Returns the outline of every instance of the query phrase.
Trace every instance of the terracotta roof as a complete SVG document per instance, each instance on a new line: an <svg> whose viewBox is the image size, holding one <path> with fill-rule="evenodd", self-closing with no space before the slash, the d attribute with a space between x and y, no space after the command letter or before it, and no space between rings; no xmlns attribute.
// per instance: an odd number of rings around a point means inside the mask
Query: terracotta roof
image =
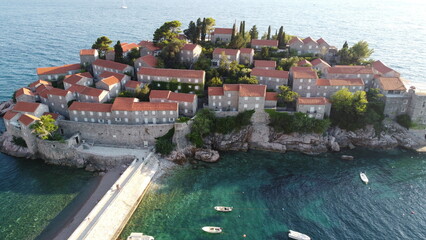
<svg viewBox="0 0 426 240"><path fill-rule="evenodd" d="M69 91L75 93L75 92L79 93L83 92L83 90L87 87L80 85L72 85L71 87L67 89Z"/></svg>
<svg viewBox="0 0 426 240"><path fill-rule="evenodd" d="M90 56L96 55L96 51L98 50L94 49L83 49L81 50L80 51L80 55L92 55Z"/></svg>
<svg viewBox="0 0 426 240"><path fill-rule="evenodd" d="M340 65L336 65L336 66L328 68L328 73L331 74L373 74L373 71L371 67L359 66Z"/></svg>
<svg viewBox="0 0 426 240"><path fill-rule="evenodd" d="M79 111L84 111L103 112L111 112L112 104L94 103L84 102L80 102L74 101L68 109L70 111L74 111L72 110Z"/></svg>
<svg viewBox="0 0 426 240"><path fill-rule="evenodd" d="M311 63L313 66L316 66L322 63L323 64L327 66L327 67L331 67L329 64L320 58L319 58L312 60Z"/></svg>
<svg viewBox="0 0 426 240"><path fill-rule="evenodd" d="M274 47L278 47L278 41L276 40L262 40L254 39L252 40L251 41L251 46L265 46Z"/></svg>
<svg viewBox="0 0 426 240"><path fill-rule="evenodd" d="M260 60L255 60L254 63L255 68L258 67L269 67L276 68L276 61Z"/></svg>
<svg viewBox="0 0 426 240"><path fill-rule="evenodd" d="M199 44L185 44L181 50L193 51L198 45Z"/></svg>
<svg viewBox="0 0 426 240"><path fill-rule="evenodd" d="M104 92L108 92L107 91L100 89L89 87L85 87L85 89L79 94L86 95L96 97L98 97L104 93Z"/></svg>
<svg viewBox="0 0 426 240"><path fill-rule="evenodd" d="M388 67L383 63L379 60L377 61L376 61L372 63L372 67L378 71L379 72L383 74L385 74L389 72L394 71L394 70Z"/></svg>
<svg viewBox="0 0 426 240"><path fill-rule="evenodd" d="M28 114L24 114L17 120L20 122L24 125L27 126L34 122L38 120L40 120L40 119L32 115Z"/></svg>
<svg viewBox="0 0 426 240"><path fill-rule="evenodd" d="M317 73L313 70L308 68L300 69L295 68L294 70L292 67L293 74L293 78L296 79L317 79L318 77Z"/></svg>
<svg viewBox="0 0 426 240"><path fill-rule="evenodd" d="M378 80L383 89L383 90L388 91L390 90L405 91L407 90L403 83L401 79L397 77L395 78L391 78L380 77Z"/></svg>
<svg viewBox="0 0 426 240"><path fill-rule="evenodd" d="M8 110L3 117L3 119L8 120L10 120L18 114L19 113L12 110Z"/></svg>
<svg viewBox="0 0 426 240"><path fill-rule="evenodd" d="M144 62L152 67L155 67L156 66L158 62L157 58L151 55L147 55L143 56L138 59L139 61L143 61Z"/></svg>
<svg viewBox="0 0 426 240"><path fill-rule="evenodd" d="M196 94L180 93L171 92L168 99L171 101L184 102L188 102L192 103L196 97Z"/></svg>
<svg viewBox="0 0 426 240"><path fill-rule="evenodd" d="M34 96L33 92L30 89L26 88L21 88L17 90L15 94L15 97L20 97L18 96L25 95Z"/></svg>
<svg viewBox="0 0 426 240"><path fill-rule="evenodd" d="M241 54L249 54L254 53L254 49L252 48L241 48L240 51Z"/></svg>
<svg viewBox="0 0 426 240"><path fill-rule="evenodd" d="M138 101L136 98L122 97L117 97L112 105L111 111L132 111L132 107L135 102Z"/></svg>
<svg viewBox="0 0 426 240"><path fill-rule="evenodd" d="M306 67L294 66L290 68L290 71L293 72L311 72L315 70L311 67Z"/></svg>
<svg viewBox="0 0 426 240"><path fill-rule="evenodd" d="M53 87L51 86L40 85L40 86L36 88L36 95L37 93L40 97L45 98L47 98L47 94L48 94L50 89L53 89Z"/></svg>
<svg viewBox="0 0 426 240"><path fill-rule="evenodd" d="M109 71L105 71L103 72L98 76L101 78L106 78L111 76L115 76L117 78L121 80L126 76L127 76L127 75L119 73L111 72Z"/></svg>
<svg viewBox="0 0 426 240"><path fill-rule="evenodd" d="M240 85L239 90L239 96L244 97L265 97L266 93L266 85L262 85L246 84L238 84Z"/></svg>
<svg viewBox="0 0 426 240"><path fill-rule="evenodd" d="M251 72L251 76L262 76L266 77L283 78L288 79L289 74L288 71L276 70L270 70L257 68L253 68Z"/></svg>
<svg viewBox="0 0 426 240"><path fill-rule="evenodd" d="M152 68L147 68L141 67L138 72L138 74L148 75L153 76L161 76L175 78L198 78L202 79L204 76L205 72L201 70L192 70L176 69L172 69Z"/></svg>
<svg viewBox="0 0 426 240"><path fill-rule="evenodd" d="M177 111L178 109L178 103L174 102L163 102L165 103L159 102L154 102L156 103L150 102L135 102L133 105L131 110L134 111Z"/></svg>
<svg viewBox="0 0 426 240"><path fill-rule="evenodd" d="M310 97L308 98L304 97L300 97L297 99L297 103L301 105L327 105L325 104L330 103L328 99L324 97Z"/></svg>
<svg viewBox="0 0 426 240"><path fill-rule="evenodd" d="M132 88L136 89L137 87L141 86L142 83L137 81L128 81L125 85L126 88Z"/></svg>
<svg viewBox="0 0 426 240"><path fill-rule="evenodd" d="M153 98L168 99L171 92L172 91L166 90L151 90L149 97L150 99Z"/></svg>
<svg viewBox="0 0 426 240"><path fill-rule="evenodd" d="M223 87L223 91L239 91L239 84L224 84Z"/></svg>
<svg viewBox="0 0 426 240"><path fill-rule="evenodd" d="M224 94L224 88L222 87L208 87L208 95L211 96L223 96Z"/></svg>
<svg viewBox="0 0 426 240"><path fill-rule="evenodd" d="M275 92L266 92L265 100L268 101L277 101L278 99L277 95L278 96L279 95Z"/></svg>
<svg viewBox="0 0 426 240"><path fill-rule="evenodd" d="M89 73L91 72L84 72L82 73L78 73L76 74L87 78L93 78L93 76Z"/></svg>
<svg viewBox="0 0 426 240"><path fill-rule="evenodd" d="M124 53L125 52L132 50L134 48L138 48L141 46L135 43L124 43L122 44L121 45Z"/></svg>
<svg viewBox="0 0 426 240"><path fill-rule="evenodd" d="M52 83L48 81L42 80L38 80L34 82L29 85L29 87L34 88L38 87L40 85L52 85Z"/></svg>
<svg viewBox="0 0 426 240"><path fill-rule="evenodd" d="M23 112L32 112L32 113L36 111L41 104L40 103L24 102L17 102L13 109L14 111Z"/></svg>
<svg viewBox="0 0 426 240"><path fill-rule="evenodd" d="M99 82L101 82L105 83L108 87L109 86L115 85L120 83L120 80L114 76L109 76L111 77L104 78Z"/></svg>
<svg viewBox="0 0 426 240"><path fill-rule="evenodd" d="M90 77L86 77L87 75L86 73L86 76L85 76L81 74L77 74L69 75L66 76L63 82L71 84L78 84L78 82L84 78L92 78L92 77L89 72Z"/></svg>
<svg viewBox="0 0 426 240"><path fill-rule="evenodd" d="M48 95L61 96L65 96L70 92L67 90L65 90L57 88L53 88L47 91L49 92L47 93Z"/></svg>
<svg viewBox="0 0 426 240"><path fill-rule="evenodd" d="M129 65L116 62L107 60L99 59L98 59L93 62L93 65L95 65L107 68L114 69L122 71L124 71L126 67L130 66Z"/></svg>
<svg viewBox="0 0 426 240"><path fill-rule="evenodd" d="M306 37L308 38L303 39L303 43L305 44L312 43L316 43L317 45L317 42L313 39L310 37Z"/></svg>
<svg viewBox="0 0 426 240"><path fill-rule="evenodd" d="M307 65L312 66L311 62L310 62L305 59L301 60L296 64L299 66Z"/></svg>
<svg viewBox="0 0 426 240"><path fill-rule="evenodd" d="M43 116L49 115L55 120L56 120L60 117L58 116L62 116L60 114L48 112L44 112L46 113L43 113Z"/></svg>
<svg viewBox="0 0 426 240"><path fill-rule="evenodd" d="M76 64L71 64L55 67L51 67L37 68L37 74L39 75L43 75L60 74L67 74L69 70L70 71L80 70L81 68L80 64L78 63Z"/></svg>
<svg viewBox="0 0 426 240"><path fill-rule="evenodd" d="M236 55L241 51L238 49L229 49L219 48L215 48L213 52L213 54L216 54L221 55L223 53L226 55Z"/></svg>
<svg viewBox="0 0 426 240"><path fill-rule="evenodd" d="M139 46L146 48L149 50L153 51L158 50L162 49L161 48L154 45L154 43L150 41L141 41L139 44Z"/></svg>
<svg viewBox="0 0 426 240"><path fill-rule="evenodd" d="M317 43L320 45L325 45L329 46L329 44L322 38L321 38L317 40Z"/></svg>
<svg viewBox="0 0 426 240"><path fill-rule="evenodd" d="M294 37L289 41L288 45L289 43L289 45L295 43L296 42L303 43L303 41L298 37Z"/></svg>
<svg viewBox="0 0 426 240"><path fill-rule="evenodd" d="M215 28L213 33L212 34L212 35L217 34L228 34L232 35L232 33L233 29L231 28Z"/></svg>
<svg viewBox="0 0 426 240"><path fill-rule="evenodd" d="M363 80L359 78L354 78L356 79L318 79L316 83L317 86L364 86L364 84Z"/></svg>

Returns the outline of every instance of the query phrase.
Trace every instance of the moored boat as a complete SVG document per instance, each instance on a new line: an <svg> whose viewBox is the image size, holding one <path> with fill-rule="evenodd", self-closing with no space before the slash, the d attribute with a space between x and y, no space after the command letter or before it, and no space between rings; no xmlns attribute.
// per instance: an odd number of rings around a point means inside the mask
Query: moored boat
<svg viewBox="0 0 426 240"><path fill-rule="evenodd" d="M365 173L361 172L360 175L361 180L366 184L368 184L369 181Z"/></svg>
<svg viewBox="0 0 426 240"><path fill-rule="evenodd" d="M144 233L132 232L127 238L127 240L154 240L154 237L146 235L142 234Z"/></svg>
<svg viewBox="0 0 426 240"><path fill-rule="evenodd" d="M346 160L352 160L355 158L353 156L349 155L343 155L342 154L341 159Z"/></svg>
<svg viewBox="0 0 426 240"><path fill-rule="evenodd" d="M204 231L210 233L220 233L222 232L222 228L218 227L210 226L206 226L201 229Z"/></svg>
<svg viewBox="0 0 426 240"><path fill-rule="evenodd" d="M213 208L217 211L224 212L231 212L233 209L233 207L217 206L216 206Z"/></svg>
<svg viewBox="0 0 426 240"><path fill-rule="evenodd" d="M307 235L296 231L290 230L289 231L288 237L296 240L311 240L311 238Z"/></svg>

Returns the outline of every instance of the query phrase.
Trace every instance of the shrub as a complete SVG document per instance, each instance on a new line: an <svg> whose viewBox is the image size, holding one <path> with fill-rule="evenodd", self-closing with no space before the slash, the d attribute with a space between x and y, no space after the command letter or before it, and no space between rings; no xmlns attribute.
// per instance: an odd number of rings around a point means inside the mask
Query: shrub
<svg viewBox="0 0 426 240"><path fill-rule="evenodd" d="M184 123L190 120L190 118L188 117L181 117L177 118L176 122L183 123Z"/></svg>
<svg viewBox="0 0 426 240"><path fill-rule="evenodd" d="M296 113L293 115L283 112L283 113L274 111L276 110L266 109L268 110L264 110L269 114L270 118L270 126L274 128L275 131L285 133L291 133L295 132L304 133L323 133L330 127L330 122L327 118L322 120L313 118L309 118L307 114L303 113Z"/></svg>
<svg viewBox="0 0 426 240"><path fill-rule="evenodd" d="M402 126L408 129L411 127L412 127L412 122L410 116L407 114L401 114L403 115L398 115L396 118L396 122Z"/></svg>
<svg viewBox="0 0 426 240"><path fill-rule="evenodd" d="M166 155L170 154L173 150L175 146L172 142L172 138L174 134L174 128L173 128L169 130L164 136L156 138L155 147L155 149L156 153L160 153L161 154Z"/></svg>
<svg viewBox="0 0 426 240"><path fill-rule="evenodd" d="M13 136L13 140L12 141L15 145L20 146L26 148L27 148L27 145L25 141L22 137L19 137Z"/></svg>

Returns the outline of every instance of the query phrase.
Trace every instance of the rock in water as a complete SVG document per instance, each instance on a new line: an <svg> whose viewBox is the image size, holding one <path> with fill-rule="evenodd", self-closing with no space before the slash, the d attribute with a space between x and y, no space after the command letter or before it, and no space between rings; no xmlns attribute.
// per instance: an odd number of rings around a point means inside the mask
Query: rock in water
<svg viewBox="0 0 426 240"><path fill-rule="evenodd" d="M216 162L218 161L220 156L218 151L213 150L209 149L196 149L195 152L194 158L205 162Z"/></svg>

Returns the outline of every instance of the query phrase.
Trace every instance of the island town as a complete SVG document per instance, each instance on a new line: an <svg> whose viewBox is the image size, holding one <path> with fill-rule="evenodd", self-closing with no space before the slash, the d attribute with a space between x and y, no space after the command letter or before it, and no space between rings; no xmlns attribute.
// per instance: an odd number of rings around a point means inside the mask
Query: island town
<svg viewBox="0 0 426 240"><path fill-rule="evenodd" d="M421 150L425 141L426 107L426 94L412 85L396 71L379 60L368 59L372 52L364 40L349 47L346 42L341 49L331 45L321 38L315 39L308 36L299 37L286 34L282 27L273 34L271 28L261 37L255 25L247 32L243 21L228 28L215 27L214 19L204 18L190 23L184 31L179 21L166 22L156 30L152 40L143 40L138 43L122 43L118 40L112 48L112 41L103 35L89 48L79 50L80 62L54 67L40 67L35 70L39 79L17 90L3 117L9 141L25 150L25 157L41 157L49 163L81 167L91 170L105 170L123 162L141 165L152 153L139 158L127 157L125 161L117 157L94 156L85 150L99 146L135 149L150 149L177 162L187 157L205 161L218 161L218 151L258 149L282 152L293 151L315 154L329 150L339 151L341 147L403 147ZM92 236L85 230L94 227L89 223L82 223L72 236ZM350 139L349 134L363 130L368 132L367 141L362 137Z"/></svg>

